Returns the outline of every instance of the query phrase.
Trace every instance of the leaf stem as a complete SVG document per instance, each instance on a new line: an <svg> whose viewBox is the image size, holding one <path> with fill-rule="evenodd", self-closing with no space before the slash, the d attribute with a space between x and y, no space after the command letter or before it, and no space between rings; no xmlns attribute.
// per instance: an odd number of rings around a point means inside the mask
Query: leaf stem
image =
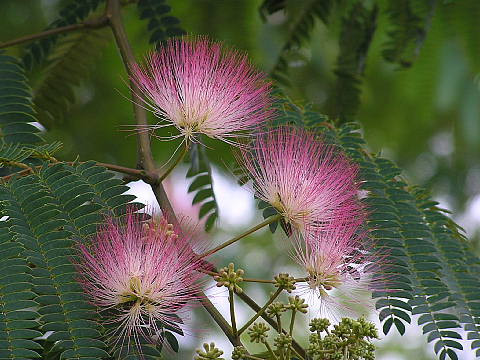
<svg viewBox="0 0 480 360"><path fill-rule="evenodd" d="M283 288L279 287L276 291L265 304L242 328L237 332L240 336L244 331L248 329L249 326L255 322L257 318L261 316L267 308L278 296L283 290Z"/></svg>
<svg viewBox="0 0 480 360"><path fill-rule="evenodd" d="M96 28L100 28L108 25L108 20L106 16L102 16L94 19L87 20L82 23L73 24L48 30L41 32L28 35L15 39L1 43L0 44L0 49L25 43L59 34L66 33L78 30L89 28L89 29Z"/></svg>
<svg viewBox="0 0 480 360"><path fill-rule="evenodd" d="M278 214L270 217L261 223L255 226L243 233L235 237L208 251L204 253L199 255L199 258L203 258L211 255L236 242L243 238L268 225L272 223L281 219L282 215Z"/></svg>
<svg viewBox="0 0 480 360"><path fill-rule="evenodd" d="M147 174L146 170L136 169L130 168L108 163L96 162L96 165L101 166L113 171L122 173L127 174L133 177L133 179L142 179L147 180L152 178L153 174ZM25 176L31 173L36 169L40 169L43 165L36 166L33 168L26 166L21 166L18 164L11 164L25 169L5 176L1 177L1 180L6 181L10 179L15 176ZM47 165L52 166L57 164L62 163L70 165L81 164L85 162L69 162L55 161Z"/></svg>

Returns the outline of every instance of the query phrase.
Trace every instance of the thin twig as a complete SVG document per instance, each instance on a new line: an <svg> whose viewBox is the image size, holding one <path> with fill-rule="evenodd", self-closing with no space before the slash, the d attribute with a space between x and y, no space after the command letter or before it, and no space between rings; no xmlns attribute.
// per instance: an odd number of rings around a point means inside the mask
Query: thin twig
<svg viewBox="0 0 480 360"><path fill-rule="evenodd" d="M259 224L253 227L241 234L225 242L214 248L199 255L199 258L202 258L207 257L238 241L243 238L264 227L276 221L280 220L282 216L279 213L278 215L274 215L266 219L266 220Z"/></svg>
<svg viewBox="0 0 480 360"><path fill-rule="evenodd" d="M247 295L245 291L241 291L243 292L236 295L254 311L258 312L261 308L254 300ZM306 355L305 351L296 340L292 338L292 346L295 351L299 354L300 358L305 359ZM271 318L264 312L261 316L268 324L275 328L278 328L278 324L275 320ZM282 333L288 334L285 329L281 329Z"/></svg>
<svg viewBox="0 0 480 360"><path fill-rule="evenodd" d="M48 37L56 35L70 32L78 30L85 29L100 28L108 25L108 19L104 16L100 16L102 17L87 20L82 23L73 24L48 30L41 32L24 36L19 38L4 42L0 44L0 49L21 44Z"/></svg>
<svg viewBox="0 0 480 360"><path fill-rule="evenodd" d="M270 298L260 310L241 328L238 332L240 336L244 331L248 329L248 327L256 321L265 311L268 307L280 294L283 290L284 289L280 286L277 290Z"/></svg>

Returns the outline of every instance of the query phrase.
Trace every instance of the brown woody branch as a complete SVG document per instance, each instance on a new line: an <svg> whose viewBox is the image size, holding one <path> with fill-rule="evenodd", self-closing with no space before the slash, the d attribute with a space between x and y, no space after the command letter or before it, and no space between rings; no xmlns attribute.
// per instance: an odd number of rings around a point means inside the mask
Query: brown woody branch
<svg viewBox="0 0 480 360"><path fill-rule="evenodd" d="M131 67L135 62L135 58L124 28L120 11L120 4L119 0L107 0L107 6L106 15L113 33L128 75L130 76ZM138 162L137 167L143 169L149 173L156 173L156 168L151 151L149 133L139 132L137 146ZM204 293L199 294L202 304L207 311L222 330L234 346L242 346L240 339L234 335L231 327L210 301ZM174 224L178 224L170 202L161 183L157 181L150 184L164 215L168 218L169 222ZM148 124L147 119L146 112L142 107L138 105L142 100L138 95L137 87L131 80L130 82L136 124L142 127Z"/></svg>

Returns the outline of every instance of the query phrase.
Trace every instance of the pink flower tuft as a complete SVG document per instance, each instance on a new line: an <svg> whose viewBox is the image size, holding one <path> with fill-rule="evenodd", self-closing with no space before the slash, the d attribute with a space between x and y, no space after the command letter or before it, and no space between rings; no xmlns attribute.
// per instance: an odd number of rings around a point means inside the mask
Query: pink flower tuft
<svg viewBox="0 0 480 360"><path fill-rule="evenodd" d="M193 38L171 39L157 52L150 54L147 58L144 66L136 65L132 68L132 80L145 96L155 115L167 123L150 126L150 130L172 125L180 131L180 136L195 140L195 135L202 134L228 142L228 138L241 135L242 132L254 130L272 117L270 94L270 83L266 81L263 74L255 70L245 55L236 51L223 49L219 43L211 42L206 37Z"/></svg>
<svg viewBox="0 0 480 360"><path fill-rule="evenodd" d="M126 223L123 227L114 219L109 219L90 245L79 245L79 259L76 265L79 275L79 281L94 305L107 316L109 322L115 325L112 335L115 343L129 341L131 337L138 345L140 339L155 342L162 338L162 328L166 326L177 330L181 329L176 315L190 308L192 300L197 299L197 293L201 288L201 278L203 274L199 272L201 264L192 251L188 240L177 236L172 227L163 217L160 221L140 222L140 215L129 212L126 217Z"/></svg>
<svg viewBox="0 0 480 360"><path fill-rule="evenodd" d="M386 257L374 249L365 231L361 229L362 224L361 220L355 223L338 221L323 231L308 231L303 236L297 232L294 237L294 251L293 258L305 271L306 284L297 284L301 292L313 295L313 303L319 305L319 309L323 316L330 317L337 319L349 312L370 310L372 304L368 292L372 290L385 291L386 278L382 274L382 270Z"/></svg>
<svg viewBox="0 0 480 360"><path fill-rule="evenodd" d="M285 222L300 231L305 226L322 229L335 220L349 218L354 219L361 216L361 206L358 201L357 167L353 164L333 146L325 144L312 133L292 127L281 127L267 133L261 134L255 138L251 147L241 150L239 161L251 176L256 196L272 205L284 218Z"/></svg>

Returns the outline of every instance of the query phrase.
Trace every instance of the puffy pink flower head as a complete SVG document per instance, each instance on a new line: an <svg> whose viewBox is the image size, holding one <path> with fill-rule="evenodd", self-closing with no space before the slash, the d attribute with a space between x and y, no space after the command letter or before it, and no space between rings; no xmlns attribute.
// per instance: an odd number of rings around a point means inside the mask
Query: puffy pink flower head
<svg viewBox="0 0 480 360"><path fill-rule="evenodd" d="M200 265L187 240L178 237L170 224L163 219L156 223L152 222L142 223L139 215L127 213L126 224L122 226L112 219L108 219L103 228L89 246L79 245L79 260L76 265L79 275L79 280L92 303L102 311L108 312L108 321L116 326L112 336L116 343L131 338L138 344L140 338L153 342L163 338L162 331L164 325L179 330L178 318L171 315L188 310L201 286L200 279L202 275L198 270Z"/></svg>
<svg viewBox="0 0 480 360"><path fill-rule="evenodd" d="M359 187L356 181L357 167L353 164L333 146L327 145L310 132L292 127L281 127L267 133L261 134L255 138L251 147L241 150L239 161L251 176L256 195L261 199L270 204L283 216L285 221L300 231L304 225L321 229L336 219L353 218L358 217L361 209L357 195Z"/></svg>
<svg viewBox="0 0 480 360"><path fill-rule="evenodd" d="M306 283L303 287L304 292L312 294L319 303L322 316L335 316L343 313L365 307L371 307L367 292L374 289L383 290L385 286L385 280L381 273L385 257L373 249L364 231L359 229L360 221L356 223L339 221L322 231L308 231L306 235L302 236L297 232L294 238L294 253L293 257L301 266L305 272Z"/></svg>
<svg viewBox="0 0 480 360"><path fill-rule="evenodd" d="M132 68L132 79L147 99L150 106L155 114L167 124L150 126L151 130L171 125L175 126L180 132L180 136L195 140L195 135L202 134L228 142L228 138L240 135L243 131L253 131L272 116L270 108L270 86L263 74L255 70L245 55L235 51L223 49L219 43L212 42L203 37L193 38L171 39L157 52L150 54L143 66L137 65Z"/></svg>

